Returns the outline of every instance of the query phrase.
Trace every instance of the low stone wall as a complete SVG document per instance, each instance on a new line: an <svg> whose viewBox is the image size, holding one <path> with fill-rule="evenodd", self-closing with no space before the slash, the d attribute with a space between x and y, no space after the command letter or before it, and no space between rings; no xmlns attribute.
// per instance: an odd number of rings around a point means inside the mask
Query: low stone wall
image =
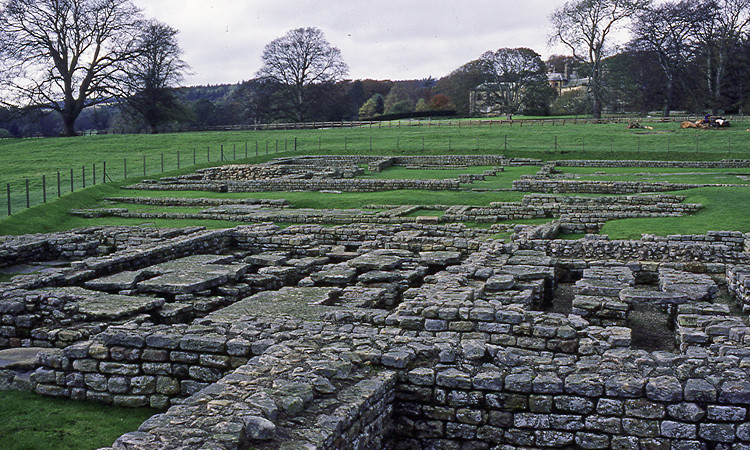
<svg viewBox="0 0 750 450"><path fill-rule="evenodd" d="M731 266L728 266L726 272L728 289L738 300L741 304L744 311L746 312L750 311L750 265L735 265Z"/></svg>
<svg viewBox="0 0 750 450"><path fill-rule="evenodd" d="M269 206L275 208L288 208L290 204L284 199L255 199L251 198L247 199L217 198L184 198L150 197L107 197L104 201L119 203L146 205L186 207L208 207L226 205L258 205Z"/></svg>
<svg viewBox="0 0 750 450"><path fill-rule="evenodd" d="M372 162L368 164L368 171L378 173L394 165L397 160L393 157L389 157Z"/></svg>
<svg viewBox="0 0 750 450"><path fill-rule="evenodd" d="M253 227L235 227L233 236L235 244L238 248L249 249L256 251L268 251L283 249L304 253L320 246L333 246L348 245L361 247L362 251L381 248L398 248L415 251L426 251L449 250L465 252L478 249L480 245L479 241L491 236L492 232L488 230L469 228L462 224L446 225L432 225L413 223L405 223L398 226L401 233L395 234L386 226L367 224L359 224L334 227L325 227L318 225L301 225L289 227L271 236L259 236Z"/></svg>
<svg viewBox="0 0 750 450"><path fill-rule="evenodd" d="M648 192L662 192L683 190L706 186L694 184L680 184L664 182L650 182L610 181L593 181L563 180L543 178L523 178L513 181L513 189L518 191L531 192L556 193L614 194L632 194Z"/></svg>
<svg viewBox="0 0 750 450"><path fill-rule="evenodd" d="M750 160L732 159L726 159L719 161L666 161L644 160L560 160L552 162L554 165L564 167L594 167L609 168L622 167L667 168L746 168L750 167Z"/></svg>
<svg viewBox="0 0 750 450"><path fill-rule="evenodd" d="M311 166L334 165L344 162L352 164L367 164L388 159L393 159L393 165L419 167L433 167L437 166L452 167L487 166L534 165L540 165L542 160L523 158L508 158L502 155L437 155L407 156L333 156L313 156L297 157L273 162L269 164L302 164Z"/></svg>
<svg viewBox="0 0 750 450"><path fill-rule="evenodd" d="M718 234L702 236L696 236L691 239L681 236L661 238L647 236L642 240L615 240L593 239L565 240L536 240L518 241L518 246L523 249L542 251L559 258L572 258L588 260L607 259L643 261L659 261L709 263L731 264L746 260L748 254L744 252L744 238L742 233L720 232L714 232ZM727 233L726 239L742 239L743 243L729 241L715 240L711 238L723 239L720 233Z"/></svg>
<svg viewBox="0 0 750 450"><path fill-rule="evenodd" d="M67 232L53 233L40 235L6 236L0 237L0 268L32 262L51 261L57 260L70 261L101 255L120 250L173 238L188 235L204 229L200 227L153 229L146 229L139 227L88 227Z"/></svg>
<svg viewBox="0 0 750 450"><path fill-rule="evenodd" d="M509 448L586 448L590 449L633 448L718 448L732 444L734 448L745 448L750 442L750 426L746 421L750 392L750 383L741 377L722 375L722 363L709 360L689 360L678 355L663 355L656 357L623 349L609 351L596 363L586 368L585 360L574 361L566 372L544 369L555 357L538 354L521 355L499 349L494 360L517 357L517 364L497 364L481 368L457 367L447 364L416 368L408 373L404 382L397 387L396 406L397 449L448 448L459 444L481 446L503 445ZM721 378L714 383L688 375L702 369Z"/></svg>
<svg viewBox="0 0 750 450"><path fill-rule="evenodd" d="M685 354L704 354L712 351L723 356L745 358L750 344L750 329L741 317L731 315L728 306L720 304L690 303L679 306L676 317L676 340L680 351Z"/></svg>
<svg viewBox="0 0 750 450"><path fill-rule="evenodd" d="M0 348L18 347L22 346L31 347L64 347L103 331L109 324L103 322L77 326L73 324L81 322L85 315L79 312L75 305L75 301L63 295L34 291L14 290L0 293L0 342Z"/></svg>
<svg viewBox="0 0 750 450"><path fill-rule="evenodd" d="M261 356L234 371L212 386L197 393L179 405L146 421L137 431L123 435L113 444L113 448L169 448L176 444L207 448L310 448L327 449L368 448L393 448L393 401L397 377L394 371L353 367L345 355L338 355L319 343L300 341L287 342L271 347ZM340 368L331 371L324 367Z"/></svg>
<svg viewBox="0 0 750 450"><path fill-rule="evenodd" d="M270 179L243 181L229 181L223 180L212 183L201 181L188 181L182 180L150 182L145 182L125 187L127 189L166 191L175 190L191 190L221 192L235 192L322 191L363 192L375 192L391 190L413 189L420 190L458 190L460 186L459 180L443 179L411 180L407 179L333 179L321 178L313 179L276 178Z"/></svg>
<svg viewBox="0 0 750 450"><path fill-rule="evenodd" d="M267 330L248 327L244 334L236 331L230 333L229 327L176 325L166 326L144 325L139 327L110 327L89 341L85 341L59 350L48 350L42 360L43 368L35 372L32 379L37 393L80 400L95 400L119 406L164 408L176 399L190 396L222 378L226 372L244 364L254 355L259 355L273 343Z"/></svg>
<svg viewBox="0 0 750 450"><path fill-rule="evenodd" d="M182 237L175 238L161 244L140 248L126 249L106 256L91 258L73 262L71 266L79 272L66 281L71 282L84 278L89 279L97 276L101 276L118 271L141 267L169 260L196 254L220 251L231 243L232 230L213 230L211 231L201 231Z"/></svg>

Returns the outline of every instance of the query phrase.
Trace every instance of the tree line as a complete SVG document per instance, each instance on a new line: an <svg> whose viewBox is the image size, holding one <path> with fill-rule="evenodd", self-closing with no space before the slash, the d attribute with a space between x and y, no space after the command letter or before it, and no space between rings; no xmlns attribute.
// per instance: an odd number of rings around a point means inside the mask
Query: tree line
<svg viewBox="0 0 750 450"><path fill-rule="evenodd" d="M511 114L589 114L599 118L604 111L642 113L658 110L667 117L672 110L741 112L747 109L750 66L750 0L680 0L654 4L648 0L570 0L550 15L550 42L567 48L571 55L553 55L544 62L538 53L529 48L504 48L488 51L439 79L401 80L348 80L348 67L339 49L329 43L321 30L311 27L294 29L264 46L261 67L252 79L231 85L179 87L189 70L177 41L178 30L147 17L129 0L5 0L0 7L0 137L39 134L73 135L84 129L153 132L237 124L368 119L400 114L427 115L441 113L472 114L468 93L479 86L496 111ZM583 89L560 90L551 88L548 73L576 74L585 81ZM614 38L627 30L630 39L622 46Z"/></svg>

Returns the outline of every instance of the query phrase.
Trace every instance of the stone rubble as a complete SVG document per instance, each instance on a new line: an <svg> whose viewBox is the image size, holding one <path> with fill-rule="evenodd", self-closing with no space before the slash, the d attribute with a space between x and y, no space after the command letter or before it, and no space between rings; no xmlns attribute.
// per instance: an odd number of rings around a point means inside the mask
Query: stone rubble
<svg viewBox="0 0 750 450"><path fill-rule="evenodd" d="M0 265L13 266L50 261L61 263L0 285L0 348L41 347L30 381L23 381L12 368L0 367L0 385L30 388L39 394L132 407L150 406L161 411L113 443L112 449L190 448L457 449L597 448L750 449L750 326L725 293L732 293L741 307L750 308L750 235L727 231L625 240L589 235L579 240L557 239L559 232L594 228L604 219L644 214L688 214L698 208L672 195L632 195L601 198L531 194L519 206L555 222L517 227L509 244L490 239L494 231L445 222L354 223L332 227L309 223L283 228L265 223L220 230L99 227L54 234L4 238L0 243ZM439 162L435 157L308 157L279 159L265 166L228 166L153 184L229 189L274 177L309 187L353 183L362 163L379 170L394 165L424 168L537 164L541 177L553 181L555 165L607 165L602 162L540 162L499 157L455 155ZM634 346L637 328L630 316L642 308L666 312L675 351L646 351ZM461 220L488 218L495 212L526 214L504 203L485 208L445 207L445 214ZM208 202L193 200L200 208L293 210L284 202ZM748 167L749 162L729 160L715 163L621 162L646 167ZM563 285L572 292L572 313L550 312ZM395 220L417 211L414 206L383 208L380 219ZM161 199L161 206L180 204L177 200Z"/></svg>

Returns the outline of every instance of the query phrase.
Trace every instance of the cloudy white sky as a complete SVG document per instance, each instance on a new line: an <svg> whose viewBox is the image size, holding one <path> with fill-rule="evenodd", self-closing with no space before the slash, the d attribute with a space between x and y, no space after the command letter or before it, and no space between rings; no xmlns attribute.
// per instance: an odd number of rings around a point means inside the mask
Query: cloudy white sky
<svg viewBox="0 0 750 450"><path fill-rule="evenodd" d="M187 79L185 85L231 83L252 78L261 65L261 52L267 43L294 28L312 26L320 28L331 44L341 49L344 58L350 68L349 78L398 79L423 78L429 76L438 78L489 50L504 47L530 47L545 57L563 50L547 47L548 17L552 10L564 4L564 0L467 0L459 1L437 0L350 0L344 1L322 0L181 0L134 0L147 16L158 19L180 30L179 40L184 52L184 59L191 65L193 74Z"/></svg>

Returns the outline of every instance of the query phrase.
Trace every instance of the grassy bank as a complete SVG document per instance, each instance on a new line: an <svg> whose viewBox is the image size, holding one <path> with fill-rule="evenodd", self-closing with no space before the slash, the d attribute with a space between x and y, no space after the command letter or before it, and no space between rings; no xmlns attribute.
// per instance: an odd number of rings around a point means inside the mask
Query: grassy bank
<svg viewBox="0 0 750 450"><path fill-rule="evenodd" d="M78 450L91 449L109 446L122 434L136 430L141 423L157 411L149 409L118 408L101 404L77 402L71 400L43 397L27 393L12 391L0 391L0 445L5 450L50 449L74 449Z"/></svg>

